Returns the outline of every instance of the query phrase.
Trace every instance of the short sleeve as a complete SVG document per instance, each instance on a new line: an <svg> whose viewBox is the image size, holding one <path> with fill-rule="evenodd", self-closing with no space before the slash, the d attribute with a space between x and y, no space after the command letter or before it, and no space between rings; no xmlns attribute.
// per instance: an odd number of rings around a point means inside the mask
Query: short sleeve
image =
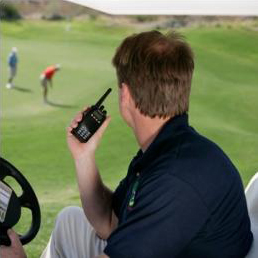
<svg viewBox="0 0 258 258"><path fill-rule="evenodd" d="M119 217L120 210L122 206L122 203L124 199L125 193L126 195L127 183L127 178L123 178L125 179L121 180L118 186L113 194L112 199L112 207L117 217Z"/></svg>
<svg viewBox="0 0 258 258"><path fill-rule="evenodd" d="M196 192L191 186L177 178L170 175L165 176L153 176L140 183L136 195L134 206L129 209L127 213L127 218L125 222L121 223L118 227L110 236L107 242L107 246L104 251L110 258L133 258L137 257L146 258L168 257L172 258L177 256L190 242L192 238L196 235L205 224L208 217L208 212L206 207Z"/></svg>

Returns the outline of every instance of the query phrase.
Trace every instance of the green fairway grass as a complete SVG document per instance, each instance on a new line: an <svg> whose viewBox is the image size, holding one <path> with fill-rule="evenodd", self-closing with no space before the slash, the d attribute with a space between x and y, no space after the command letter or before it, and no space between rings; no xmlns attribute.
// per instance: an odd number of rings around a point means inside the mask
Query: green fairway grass
<svg viewBox="0 0 258 258"><path fill-rule="evenodd" d="M15 165L26 177L33 187L39 199L42 213L42 223L40 231L35 240L25 247L29 257L39 257L49 238L55 217L61 208L68 205L81 205L76 183L74 165L66 144L66 128L74 115L84 107L92 104L110 87L114 90L104 103L112 120L103 138L97 153L97 161L103 180L113 190L126 173L128 164L138 148L132 133L119 116L115 72L111 64L111 59L117 46L125 36L130 34L137 29L126 27L110 26L99 20L93 21L72 21L70 32L66 30L66 22L28 21L1 24L1 126L1 155ZM219 28L211 27L181 29L183 33L194 49L196 60L190 108L190 123L201 133L218 143L229 156L239 170L245 186L258 169L258 48L258 32L241 28L230 28L223 26ZM49 91L49 99L53 105L43 105L42 90L39 81L40 74L48 65L60 63L62 68L53 78L54 86ZM5 88L8 73L6 62L8 54L13 46L18 47L19 64L17 76L14 81L17 88L9 90ZM30 219L26 210L16 228L20 232L24 232L28 226Z"/></svg>

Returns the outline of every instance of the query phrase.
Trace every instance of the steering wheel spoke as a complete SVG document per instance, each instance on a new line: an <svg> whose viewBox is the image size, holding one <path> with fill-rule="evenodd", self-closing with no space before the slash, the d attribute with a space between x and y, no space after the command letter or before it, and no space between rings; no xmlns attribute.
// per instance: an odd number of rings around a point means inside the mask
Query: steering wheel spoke
<svg viewBox="0 0 258 258"><path fill-rule="evenodd" d="M21 207L25 207L31 209L31 207L32 207L29 199L27 195L23 193L19 198L18 196L18 198L20 202Z"/></svg>
<svg viewBox="0 0 258 258"><path fill-rule="evenodd" d="M14 191L10 198L5 198L6 201L3 205L5 214L1 217L0 224L1 229L7 229L12 227L16 224L20 217L20 211L22 207L28 208L31 212L32 216L32 223L29 229L25 234L20 236L20 241L21 239L22 244L26 244L30 242L37 234L40 227L40 223L41 217L39 204L36 196L31 186L24 176L12 165L4 159L0 157L0 180L4 183L3 179L7 176L13 177L17 181L21 187L23 191L21 196L17 197ZM0 230L0 244L9 245L10 243L9 239L6 233L6 230Z"/></svg>

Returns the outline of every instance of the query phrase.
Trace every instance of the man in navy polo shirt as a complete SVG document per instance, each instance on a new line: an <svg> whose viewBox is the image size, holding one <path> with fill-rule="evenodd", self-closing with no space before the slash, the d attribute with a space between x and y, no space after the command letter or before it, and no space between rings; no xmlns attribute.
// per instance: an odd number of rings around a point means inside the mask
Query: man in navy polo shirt
<svg viewBox="0 0 258 258"><path fill-rule="evenodd" d="M140 148L137 154L131 162L127 174L113 193L103 184L95 162L95 152L102 135L110 120L110 117L86 144L80 142L71 134L71 130L77 126L82 117L81 113L72 121L67 133L67 141L75 162L80 194L83 208L66 208L58 217L49 244L41 257L100 257L123 258L171 258L175 257L186 258L240 258L247 254L252 242L252 237L243 186L238 172L230 160L217 145L199 134L188 123L188 109L192 75L194 68L193 54L189 45L176 33L164 35L156 31L152 31L133 35L125 39L118 48L113 59L118 78L119 102L120 112L124 120L132 129Z"/></svg>

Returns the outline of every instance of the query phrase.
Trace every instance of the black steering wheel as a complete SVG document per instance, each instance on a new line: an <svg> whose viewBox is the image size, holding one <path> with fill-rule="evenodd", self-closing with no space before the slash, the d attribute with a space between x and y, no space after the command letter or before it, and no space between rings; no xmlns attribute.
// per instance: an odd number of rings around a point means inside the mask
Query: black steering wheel
<svg viewBox="0 0 258 258"><path fill-rule="evenodd" d="M7 230L15 225L19 221L21 214L21 208L25 207L31 210L32 216L32 221L30 229L23 235L19 235L20 240L23 245L28 243L35 237L39 230L40 226L41 217L39 204L36 196L30 184L20 172L12 165L4 159L0 157L0 229L0 245L10 245L10 240L7 234ZM22 188L22 194L18 198L13 190L4 180L7 175L15 179Z"/></svg>

